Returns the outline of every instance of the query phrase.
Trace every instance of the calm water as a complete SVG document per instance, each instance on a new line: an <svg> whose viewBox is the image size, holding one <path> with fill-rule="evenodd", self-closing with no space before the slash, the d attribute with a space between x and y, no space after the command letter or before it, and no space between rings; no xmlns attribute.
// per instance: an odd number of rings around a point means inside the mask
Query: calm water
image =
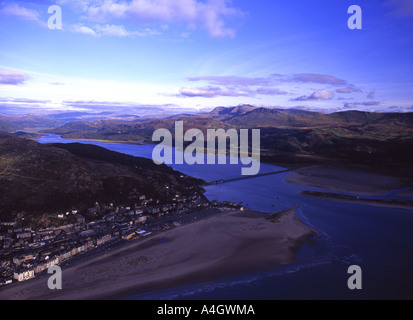
<svg viewBox="0 0 413 320"><path fill-rule="evenodd" d="M323 237L314 241L316 245L306 245L299 252L295 263L266 272L245 275L204 284L188 285L143 295L135 296L130 299L320 299L413 299L413 239L411 235L413 228L413 210L385 208L305 197L298 193L302 190L323 190L318 188L306 188L289 185L284 181L288 173L267 176L206 187L206 196L211 200L231 201L247 205L253 210L269 212L277 211L299 205L298 215L305 223L321 232ZM173 168L187 174L210 181L241 176L241 166L233 165L194 166L180 165ZM108 149L136 156L151 158L153 146L143 145L110 144L98 142L87 142L77 141L102 146ZM347 269L352 264L360 265L363 271L363 290L355 292L347 289ZM75 141L62 139L55 135L48 135L38 140L43 143L57 142L64 143L71 143ZM273 165L261 164L261 173L283 169ZM396 191L378 198L398 197Z"/></svg>

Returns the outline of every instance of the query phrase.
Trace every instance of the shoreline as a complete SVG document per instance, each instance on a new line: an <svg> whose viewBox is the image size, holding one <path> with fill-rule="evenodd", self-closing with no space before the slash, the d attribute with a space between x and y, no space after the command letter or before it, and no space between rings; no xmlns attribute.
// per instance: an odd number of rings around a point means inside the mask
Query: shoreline
<svg viewBox="0 0 413 320"><path fill-rule="evenodd" d="M50 291L47 287L47 277L40 277L0 291L0 299L121 299L144 293L191 283L199 283L218 280L226 277L271 269L278 266L294 262L297 251L315 235L320 236L318 232L307 226L295 215L295 207L278 215L275 222L269 221L270 214L264 214L251 211L231 211L172 229L148 238L102 254L87 261L63 269L63 291Z"/></svg>

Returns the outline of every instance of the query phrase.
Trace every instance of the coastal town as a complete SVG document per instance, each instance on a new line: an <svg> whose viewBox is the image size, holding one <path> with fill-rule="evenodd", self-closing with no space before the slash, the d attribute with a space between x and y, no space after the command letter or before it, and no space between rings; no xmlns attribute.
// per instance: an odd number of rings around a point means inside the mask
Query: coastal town
<svg viewBox="0 0 413 320"><path fill-rule="evenodd" d="M138 202L132 207L117 206L112 203L103 206L98 203L81 214L76 210L56 214L55 218L61 221L61 225L39 229L21 226L20 221L12 221L0 222L0 287L31 279L42 273L46 272L49 267L66 263L73 261L75 257L80 257L86 255L94 250L106 250L126 242L145 237L153 233L163 231L181 225L193 213L219 204L215 201L211 203L199 192L189 196L176 195L172 202L160 204L159 200L155 200L144 195L140 195Z"/></svg>

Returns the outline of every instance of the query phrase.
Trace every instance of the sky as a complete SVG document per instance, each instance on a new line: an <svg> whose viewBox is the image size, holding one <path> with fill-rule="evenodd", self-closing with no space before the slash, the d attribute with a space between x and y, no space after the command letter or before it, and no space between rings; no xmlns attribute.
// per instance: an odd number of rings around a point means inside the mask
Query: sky
<svg viewBox="0 0 413 320"><path fill-rule="evenodd" d="M218 106L234 106L242 104L274 108L290 108L326 112L353 110L385 112L413 112L413 0L311 0L232 0L84 0L0 1L0 113L66 112L71 111L99 112L112 111L137 114L189 112L209 110ZM350 5L357 5L361 8L362 29L349 29L348 22L354 12L348 13ZM48 23L56 11L48 12L49 6L58 5L62 14L62 29L52 29Z"/></svg>

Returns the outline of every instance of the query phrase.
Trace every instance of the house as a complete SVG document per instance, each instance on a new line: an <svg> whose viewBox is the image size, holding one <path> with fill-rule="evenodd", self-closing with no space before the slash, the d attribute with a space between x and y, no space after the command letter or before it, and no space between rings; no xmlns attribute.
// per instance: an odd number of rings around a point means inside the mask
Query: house
<svg viewBox="0 0 413 320"><path fill-rule="evenodd" d="M19 239L24 239L31 238L32 235L31 232L26 232L28 231L24 232L16 233L16 238Z"/></svg>
<svg viewBox="0 0 413 320"><path fill-rule="evenodd" d="M135 224L141 223L145 223L148 217L143 215L138 215L134 220Z"/></svg>
<svg viewBox="0 0 413 320"><path fill-rule="evenodd" d="M86 237L95 235L95 231L93 230L87 230L82 232L78 235L81 237Z"/></svg>
<svg viewBox="0 0 413 320"><path fill-rule="evenodd" d="M33 253L26 253L28 254L23 254L13 257L13 263L16 265L20 265L24 262L30 260L32 260L34 257Z"/></svg>
<svg viewBox="0 0 413 320"><path fill-rule="evenodd" d="M6 278L0 277L0 286L10 284L12 283L12 278Z"/></svg>
<svg viewBox="0 0 413 320"><path fill-rule="evenodd" d="M12 240L10 239L5 239L3 242L3 249L7 249L12 247Z"/></svg>
<svg viewBox="0 0 413 320"><path fill-rule="evenodd" d="M141 208L137 208L136 210L135 208L135 214L143 214L144 212L145 211Z"/></svg>
<svg viewBox="0 0 413 320"><path fill-rule="evenodd" d="M112 238L113 237L109 234L107 234L101 237L96 240L96 245L98 246L103 244L111 240Z"/></svg>
<svg viewBox="0 0 413 320"><path fill-rule="evenodd" d="M8 260L0 260L0 268L4 269L8 267L9 267L11 262Z"/></svg>
<svg viewBox="0 0 413 320"><path fill-rule="evenodd" d="M34 270L30 269L28 270L21 270L14 272L14 274L13 278L20 282L25 281L31 279L35 277L35 273Z"/></svg>
<svg viewBox="0 0 413 320"><path fill-rule="evenodd" d="M82 224L84 224L86 220L85 217L81 216L83 215L78 214L77 213L76 218L77 223Z"/></svg>
<svg viewBox="0 0 413 320"><path fill-rule="evenodd" d="M72 254L71 256L71 251L67 251L62 253L58 256L60 262L67 260L67 259L71 258Z"/></svg>
<svg viewBox="0 0 413 320"><path fill-rule="evenodd" d="M105 215L104 218L105 221L113 221L115 218L115 213L112 211L111 211Z"/></svg>
<svg viewBox="0 0 413 320"><path fill-rule="evenodd" d="M0 222L0 226L10 227L14 227L16 224L16 222Z"/></svg>
<svg viewBox="0 0 413 320"><path fill-rule="evenodd" d="M34 271L35 273L39 273L53 266L58 264L59 262L59 258L57 257L53 257L55 258L41 262L36 265L35 264Z"/></svg>

